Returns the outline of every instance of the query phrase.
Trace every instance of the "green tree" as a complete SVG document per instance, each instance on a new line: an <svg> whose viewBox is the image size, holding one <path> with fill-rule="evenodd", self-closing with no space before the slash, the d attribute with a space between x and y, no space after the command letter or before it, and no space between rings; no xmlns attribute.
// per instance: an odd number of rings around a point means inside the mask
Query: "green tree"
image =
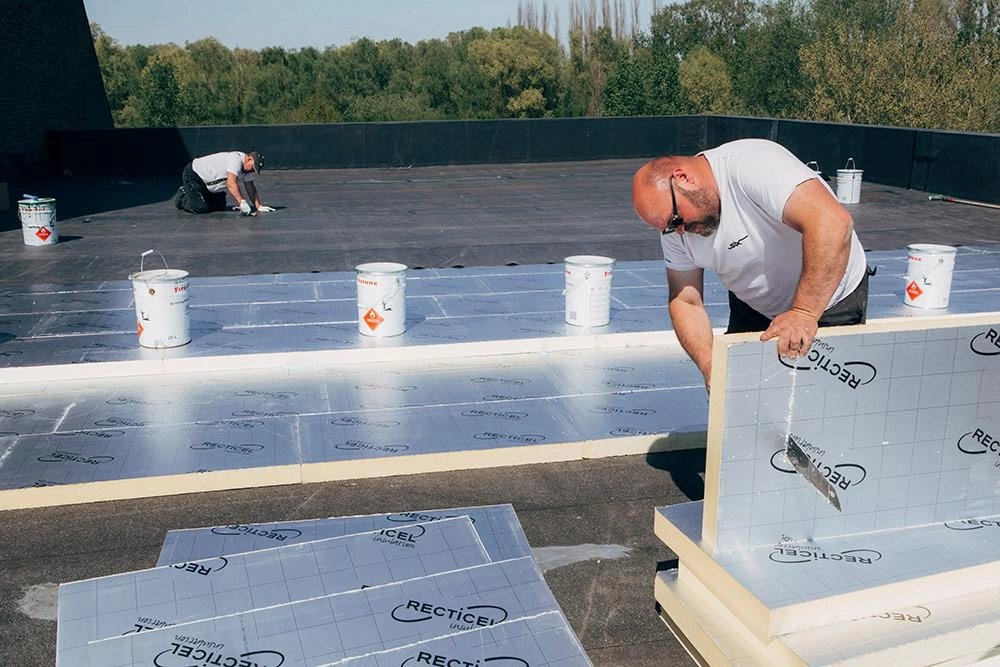
<svg viewBox="0 0 1000 667"><path fill-rule="evenodd" d="M242 112L237 103L234 92L233 55L231 51L214 38L207 38L187 44L184 50L186 57L177 59L178 77L181 90L181 107L180 122L184 124L236 124L242 121Z"/></svg>
<svg viewBox="0 0 1000 667"><path fill-rule="evenodd" d="M554 115L555 102L559 96L559 45L553 38L536 31L530 31L519 27L494 29L488 37L473 42L469 48L469 55L482 74L491 102L491 109L495 117L544 117Z"/></svg>
<svg viewBox="0 0 1000 667"><path fill-rule="evenodd" d="M678 75L679 84L687 103L687 111L691 113L710 114L721 114L732 113L734 109L731 80L724 61L702 45L689 52L679 66Z"/></svg>
<svg viewBox="0 0 1000 667"><path fill-rule="evenodd" d="M146 65L139 77L137 92L129 98L122 110L121 119L126 126L139 127L171 127L176 126L180 111L180 88L177 82L175 66L167 59L156 54Z"/></svg>
<svg viewBox="0 0 1000 667"><path fill-rule="evenodd" d="M976 102L984 97L996 102L998 82L996 51L989 40L965 41L944 0L922 0L911 8L902 9L887 29L884 25L865 31L859 22L837 26L802 50L803 68L812 81L812 99L810 106L819 119L839 122L995 132L997 115Z"/></svg>
<svg viewBox="0 0 1000 667"><path fill-rule="evenodd" d="M455 51L449 43L442 40L435 39L418 42L414 50L413 63L414 68L412 85L414 93L426 101L427 107L442 118L458 118L457 106L454 96L454 85L453 78L458 67Z"/></svg>
<svg viewBox="0 0 1000 667"><path fill-rule="evenodd" d="M759 15L746 31L738 64L729 63L734 94L744 105L746 114L784 118L800 118L808 116L809 83L802 70L799 51L812 40L815 34L813 16L799 0L777 0L757 6Z"/></svg>

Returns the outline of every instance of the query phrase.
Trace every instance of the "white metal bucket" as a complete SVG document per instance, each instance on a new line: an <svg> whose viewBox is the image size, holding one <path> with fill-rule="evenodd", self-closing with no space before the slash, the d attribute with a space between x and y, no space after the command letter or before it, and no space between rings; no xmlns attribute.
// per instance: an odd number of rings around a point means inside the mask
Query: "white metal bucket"
<svg viewBox="0 0 1000 667"><path fill-rule="evenodd" d="M51 198L34 198L18 200L18 212L22 227L24 245L35 246L51 245L59 242L56 226L56 200Z"/></svg>
<svg viewBox="0 0 1000 667"><path fill-rule="evenodd" d="M823 180L823 175L821 169L816 161L811 161L806 163L806 166L812 170L817 177Z"/></svg>
<svg viewBox="0 0 1000 667"><path fill-rule="evenodd" d="M373 262L356 266L358 322L358 331L363 335L377 337L389 337L399 335L405 332L406 316L405 305L406 265L392 262Z"/></svg>
<svg viewBox="0 0 1000 667"><path fill-rule="evenodd" d="M837 198L841 203L852 204L859 202L861 189L863 170L854 168L854 158L849 158L845 169L837 169Z"/></svg>
<svg viewBox="0 0 1000 667"><path fill-rule="evenodd" d="M141 261L140 272L130 274L129 278L132 282L139 342L140 346L150 348L167 348L180 346L190 342L188 272L167 268L151 270L143 270ZM149 250L142 254L143 259L155 251Z"/></svg>
<svg viewBox="0 0 1000 667"><path fill-rule="evenodd" d="M610 298L612 277L615 260L611 258L591 255L581 255L564 258L565 286L565 321L569 324L582 327L601 326L608 325L610 318Z"/></svg>
<svg viewBox="0 0 1000 667"><path fill-rule="evenodd" d="M908 255L907 272L905 278L904 303L909 306L932 309L948 307L956 253L956 247L933 244L914 244L907 247Z"/></svg>

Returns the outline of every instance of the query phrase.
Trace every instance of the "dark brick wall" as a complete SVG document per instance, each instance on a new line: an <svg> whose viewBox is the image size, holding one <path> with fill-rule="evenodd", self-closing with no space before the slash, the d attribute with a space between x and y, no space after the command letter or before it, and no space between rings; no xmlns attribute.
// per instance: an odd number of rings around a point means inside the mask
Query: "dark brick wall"
<svg viewBox="0 0 1000 667"><path fill-rule="evenodd" d="M47 130L112 128L112 120L90 34L88 17L82 0L0 0L0 140L0 183L44 167L51 161L47 145Z"/></svg>

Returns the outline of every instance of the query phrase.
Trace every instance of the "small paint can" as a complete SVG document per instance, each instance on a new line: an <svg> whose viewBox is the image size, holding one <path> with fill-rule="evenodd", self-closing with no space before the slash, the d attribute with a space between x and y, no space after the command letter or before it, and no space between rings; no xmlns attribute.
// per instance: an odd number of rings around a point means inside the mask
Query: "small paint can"
<svg viewBox="0 0 1000 667"><path fill-rule="evenodd" d="M956 254L956 247L933 244L912 244L907 247L908 258L904 294L904 304L915 307L932 309L947 308L949 301Z"/></svg>
<svg viewBox="0 0 1000 667"><path fill-rule="evenodd" d="M854 160L852 156L847 163L846 168L837 170L837 198L841 203L850 204L859 203L861 189L863 170L854 168Z"/></svg>
<svg viewBox="0 0 1000 667"><path fill-rule="evenodd" d="M167 268L165 258L159 253L165 268L161 269L143 270L143 259L156 250L149 250L141 254L140 271L129 275L132 284L139 342L140 346L148 348L167 348L181 346L191 341L189 319L189 274L185 271Z"/></svg>
<svg viewBox="0 0 1000 667"><path fill-rule="evenodd" d="M25 245L32 246L52 245L58 243L58 235L56 227L56 200L52 198L38 198L32 197L18 201L18 213L22 228L23 241Z"/></svg>
<svg viewBox="0 0 1000 667"><path fill-rule="evenodd" d="M407 265L391 262L373 262L357 265L356 270L358 323L359 334L374 337L388 337L400 335L405 332L406 324L405 292Z"/></svg>
<svg viewBox="0 0 1000 667"><path fill-rule="evenodd" d="M612 277L615 260L607 257L592 255L579 255L565 258L564 262L565 284L564 294L565 298L565 321L569 324L582 327L603 326L610 322L610 298Z"/></svg>

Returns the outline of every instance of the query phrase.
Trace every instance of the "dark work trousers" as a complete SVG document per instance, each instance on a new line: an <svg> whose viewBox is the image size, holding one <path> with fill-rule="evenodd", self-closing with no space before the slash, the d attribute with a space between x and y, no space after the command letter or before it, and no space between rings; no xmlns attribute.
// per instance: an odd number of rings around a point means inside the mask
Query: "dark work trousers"
<svg viewBox="0 0 1000 667"><path fill-rule="evenodd" d="M819 321L819 327L859 324L865 323L868 298L869 275L874 275L874 270L867 268L857 288L850 294L826 310ZM755 310L729 291L730 320L726 333L735 333L764 331L769 327L771 319Z"/></svg>
<svg viewBox="0 0 1000 667"><path fill-rule="evenodd" d="M226 210L226 192L210 193L204 181L193 169L190 162L185 167L182 174L182 183L185 192L181 202L181 208L192 213L203 213Z"/></svg>

